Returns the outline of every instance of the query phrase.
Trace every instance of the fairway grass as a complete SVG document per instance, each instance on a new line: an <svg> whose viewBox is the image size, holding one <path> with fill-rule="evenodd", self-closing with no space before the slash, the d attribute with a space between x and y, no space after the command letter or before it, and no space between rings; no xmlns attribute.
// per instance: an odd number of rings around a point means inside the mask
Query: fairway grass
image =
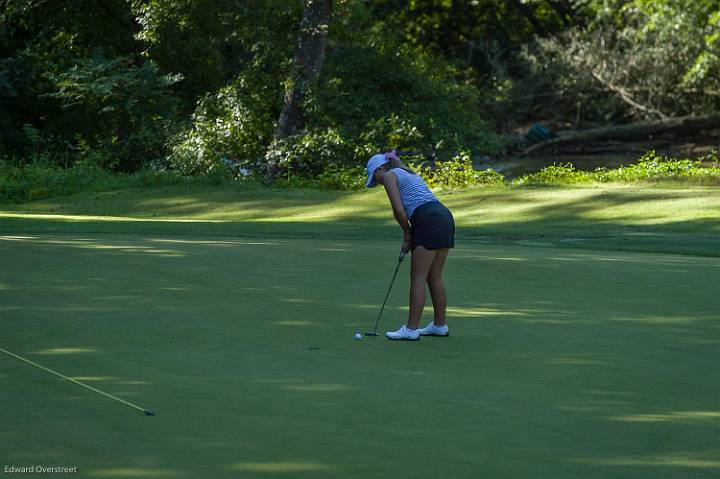
<svg viewBox="0 0 720 479"><path fill-rule="evenodd" d="M219 187L171 187L88 193L21 204L0 204L0 233L137 233L299 238L321 237L329 239L397 238L399 230L392 217L384 191L342 192L268 189L245 185L224 185ZM593 185L580 187L488 188L441 192L437 195L452 210L457 222L459 240L573 248L642 251L720 257L720 189L710 187L631 185Z"/></svg>
<svg viewBox="0 0 720 479"><path fill-rule="evenodd" d="M446 272L451 336L400 344L380 338L353 339L354 332L372 326L395 264L397 241L381 239L335 239L241 238L162 234L24 234L0 234L0 346L157 413L151 418L9 357L0 357L3 402L0 411L0 457L5 465L77 466L75 477L100 478L438 478L705 478L720 475L720 430L717 295L720 258L462 243L449 256ZM396 329L405 320L409 265L404 263L380 325Z"/></svg>

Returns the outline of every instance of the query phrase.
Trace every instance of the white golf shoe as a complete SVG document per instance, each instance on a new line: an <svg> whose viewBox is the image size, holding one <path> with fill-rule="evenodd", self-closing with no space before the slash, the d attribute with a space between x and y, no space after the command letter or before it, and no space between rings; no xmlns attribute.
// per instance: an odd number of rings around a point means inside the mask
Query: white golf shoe
<svg viewBox="0 0 720 479"><path fill-rule="evenodd" d="M418 329L419 334L423 336L439 336L444 337L449 335L449 329L447 325L444 325L439 327L434 324L434 322L430 322L425 328Z"/></svg>
<svg viewBox="0 0 720 479"><path fill-rule="evenodd" d="M404 324L401 328L396 331L386 332L386 338L393 340L409 340L414 341L420 339L420 335L419 330L408 330Z"/></svg>

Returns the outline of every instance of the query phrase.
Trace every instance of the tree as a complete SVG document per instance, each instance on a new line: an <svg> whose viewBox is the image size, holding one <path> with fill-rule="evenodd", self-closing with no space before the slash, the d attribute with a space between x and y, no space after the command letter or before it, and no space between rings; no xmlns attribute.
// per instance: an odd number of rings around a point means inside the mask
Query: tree
<svg viewBox="0 0 720 479"><path fill-rule="evenodd" d="M318 77L324 62L332 4L332 0L304 0L304 6L302 18L300 23L299 38L293 61L293 65L283 107L279 117L275 137L275 141L281 140L297 131L302 125L304 121L302 109L302 104L308 91L312 84ZM271 177L278 173L278 164L274 161L269 161L267 165L268 173Z"/></svg>

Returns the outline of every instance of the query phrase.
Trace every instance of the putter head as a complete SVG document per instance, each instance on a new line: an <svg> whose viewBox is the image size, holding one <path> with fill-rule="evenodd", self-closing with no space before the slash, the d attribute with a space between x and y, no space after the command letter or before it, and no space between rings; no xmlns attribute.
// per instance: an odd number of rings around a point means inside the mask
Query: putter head
<svg viewBox="0 0 720 479"><path fill-rule="evenodd" d="M363 334L365 334L365 336L379 336L380 334L376 332L371 332L367 331Z"/></svg>

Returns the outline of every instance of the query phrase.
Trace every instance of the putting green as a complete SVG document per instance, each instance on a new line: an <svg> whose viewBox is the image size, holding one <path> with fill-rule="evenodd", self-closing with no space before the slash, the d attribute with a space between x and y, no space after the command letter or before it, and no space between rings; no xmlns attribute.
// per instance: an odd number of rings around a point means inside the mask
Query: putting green
<svg viewBox="0 0 720 479"><path fill-rule="evenodd" d="M1 354L2 406L0 413L0 457L5 466L77 466L75 477L411 478L699 478L720 475L720 378L717 285L720 280L720 259L652 254L464 243L451 252L446 271L452 333L450 338L425 338L416 343L394 343L381 338L352 339L355 331L371 328L395 266L397 243L383 240L255 239L160 235L79 234L55 235L0 235L0 346L157 413L152 418ZM408 264L404 264L380 326L397 328L405 320Z"/></svg>

